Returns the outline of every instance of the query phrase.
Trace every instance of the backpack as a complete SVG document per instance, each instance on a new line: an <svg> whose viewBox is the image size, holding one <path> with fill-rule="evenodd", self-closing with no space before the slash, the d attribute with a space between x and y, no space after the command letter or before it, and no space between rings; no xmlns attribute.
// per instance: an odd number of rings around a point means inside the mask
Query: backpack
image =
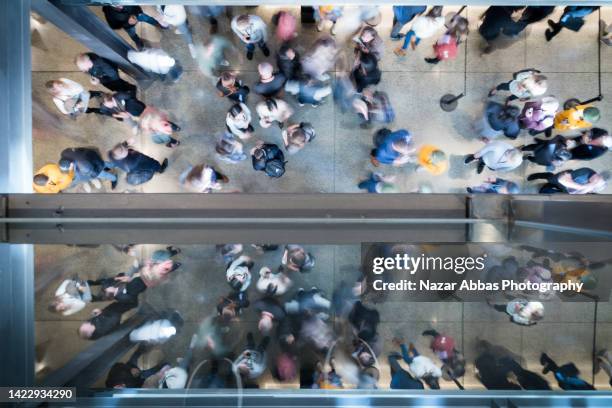
<svg viewBox="0 0 612 408"><path fill-rule="evenodd" d="M265 144L258 148L257 148L252 157L252 164L254 169L260 171L264 171L269 177L278 178L284 174L285 170L284 154L276 144Z"/></svg>
<svg viewBox="0 0 612 408"><path fill-rule="evenodd" d="M457 55L457 50L458 48L456 39L454 37L447 35L443 36L451 38L444 38L439 42L434 45L434 51L438 59L442 61L455 59Z"/></svg>

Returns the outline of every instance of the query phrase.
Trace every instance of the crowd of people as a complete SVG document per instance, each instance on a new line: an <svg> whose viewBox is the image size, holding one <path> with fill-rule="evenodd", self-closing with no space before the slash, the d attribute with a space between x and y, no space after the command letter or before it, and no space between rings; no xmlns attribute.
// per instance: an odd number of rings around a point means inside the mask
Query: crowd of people
<svg viewBox="0 0 612 408"><path fill-rule="evenodd" d="M401 191L387 166L405 167L417 181L421 171L437 176L447 173L450 166L449 153L432 144L417 145L410 130L395 127L394 101L379 86L384 80L380 62L386 51L383 38L387 34L392 41L404 41L394 51L399 59L412 55L422 39L434 38L433 55L427 52L426 63L437 64L457 58L459 49L469 36L479 36L484 45L481 52L487 55L515 40L530 25L548 18L556 8L549 6L491 6L480 17L477 32L470 32L464 8L449 13L441 6L393 6L394 23L390 34L380 32L381 13L377 6L344 7L340 6L303 7L300 18L288 10L277 11L269 25L250 8L248 14L233 15L234 7L172 5L151 7L108 5L101 9L111 29L126 31L135 45L127 58L159 82L179 82L184 69L171 51L151 46L136 33L138 24L146 24L150 30L176 30L184 39L201 72L215 83L219 98L228 102L225 131L211 148L220 162L194 163L181 171L177 182L190 192L222 191L229 180L223 167L251 159L253 169L275 179L283 176L292 156L304 149L316 149L317 123L295 121L296 112L312 109L331 99L343 113L352 113L362 128L374 134L370 160L377 169L357 186L371 193ZM541 172L530 174L527 181L543 180L538 192L580 194L603 192L607 184L608 172L595 170L580 162L602 158L612 145L612 135L596 126L602 115L597 105L601 95L587 101L572 99L564 102L547 93L549 78L535 68L525 68L491 89L481 117L473 125L473 135L485 143L482 149L465 157L465 164L475 162L478 174L486 168L493 172L482 185L465 187L469 193L517 194L525 188L504 176L526 161L543 167ZM33 190L42 193L57 193L80 184L88 193L107 179L114 190L121 169L125 172L128 185L144 184L174 163L157 161L138 150L134 136L139 134L171 149L180 148L180 125L170 121L173 114L139 101L139 86L125 79L115 63L92 52L76 55L75 62L78 70L89 76L90 83L106 90L89 90L83 84L65 77L50 81L45 85L59 112L72 118L89 113L111 117L128 125L117 145L105 154L87 145L65 149L57 163L49 163L35 172ZM558 22L549 19L544 41L551 41L562 30L580 31L586 17L599 8L592 6L567 6ZM231 58L252 60L256 53L262 53L263 61L257 65L258 81L247 84L238 71L231 69ZM300 40L298 21L307 29L309 21L320 34L310 47ZM194 41L192 20L203 19L211 26L204 42ZM343 21L353 29L348 41L338 40L336 32ZM261 140L258 128L278 128L276 140ZM223 18L231 28L232 39L219 33L219 23ZM518 146L511 142L524 133L531 142ZM604 45L609 35L604 31L601 38Z"/></svg>
<svg viewBox="0 0 612 408"><path fill-rule="evenodd" d="M312 252L300 245L258 245L224 244L215 247L216 260L210 262L227 284L227 290L210 289L205 296L218 301L209 305L210 310L197 306L195 324L186 325L181 314L172 308L174 302L164 301L164 310L154 310L142 297L173 279L179 279L190 259L184 259L180 248L172 246L155 250L149 257L141 245L114 246L118 251L134 260L129 271L119 273L85 274L96 279L81 279L77 275L64 280L54 294L48 310L66 317L86 309L91 311L91 316L79 326L78 336L86 340L96 340L115 332L136 308L147 319L129 333L129 338L136 349L126 362L116 362L109 371L105 383L108 388L257 388L261 379L310 389L373 389L377 388L410 389L463 388L463 377L475 378L488 389L552 390L546 374L551 373L562 390L594 390L593 385L583 378L575 364L570 362L560 366L544 351L541 356L542 373L529 372L522 357L503 347L477 337L474 344L461 345L454 339L462 333L453 331L441 333L432 327L420 333L401 333L396 330L393 338L384 338L378 325L390 317L382 316L378 308L389 294L372 290L371 280L382 278L365 271L354 282L344 281L335 284L331 295L317 287L300 287L312 277L327 272ZM597 265L575 252L561 252L523 246L510 254L495 258L480 278L485 282L500 282L505 279L526 282L583 282L588 293L598 287ZM488 302L491 308L509 316L509 323L528 328L545 319L545 304L558 294L538 291L508 292L504 293L505 303ZM171 352L182 355L175 364L162 357L144 366L139 357L178 337L189 339L186 350L177 352L175 342ZM379 245L374 251L389 256L419 249L404 245ZM608 352L603 348L595 357L594 364L610 375L612 363ZM476 349L476 360L466 361L463 346ZM415 344L429 344L430 352L424 353ZM382 381L382 370L389 370L388 385ZM103 309L95 308L97 301L107 304ZM475 365L475 373L467 369L467 363ZM546 350L558 355L559 349Z"/></svg>

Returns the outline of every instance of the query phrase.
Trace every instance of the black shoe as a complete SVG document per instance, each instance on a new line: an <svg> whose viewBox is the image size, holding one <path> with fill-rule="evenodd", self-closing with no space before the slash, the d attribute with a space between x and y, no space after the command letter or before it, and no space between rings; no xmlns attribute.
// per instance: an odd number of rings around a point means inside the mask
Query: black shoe
<svg viewBox="0 0 612 408"><path fill-rule="evenodd" d="M173 140L167 143L166 146L166 147L170 148L174 148L180 145L180 141L173 139Z"/></svg>
<svg viewBox="0 0 612 408"><path fill-rule="evenodd" d="M464 162L466 164L468 164L475 160L475 156L472 154L470 154L466 156Z"/></svg>
<svg viewBox="0 0 612 408"><path fill-rule="evenodd" d="M174 123L170 122L171 128L174 132L179 132L181 129L181 127Z"/></svg>
<svg viewBox="0 0 612 408"><path fill-rule="evenodd" d="M116 178L112 181L111 182L111 188L113 191L116 187L118 182L118 178Z"/></svg>
<svg viewBox="0 0 612 408"><path fill-rule="evenodd" d="M484 169L485 165L484 162L480 161L478 164L477 170L477 174L481 174Z"/></svg>
<svg viewBox="0 0 612 408"><path fill-rule="evenodd" d="M527 181L539 180L537 179L539 179L538 174L532 174L527 177Z"/></svg>
<svg viewBox="0 0 612 408"><path fill-rule="evenodd" d="M247 52L246 56L247 60L252 60L253 58L253 51L247 51Z"/></svg>
<svg viewBox="0 0 612 408"><path fill-rule="evenodd" d="M168 165L168 160L169 159L165 158L162 163L161 166L159 173L162 174L166 169Z"/></svg>
<svg viewBox="0 0 612 408"><path fill-rule="evenodd" d="M440 61L440 59L436 57L432 57L434 58L426 58L424 59L427 63L432 64L438 64Z"/></svg>
<svg viewBox="0 0 612 408"><path fill-rule="evenodd" d="M268 57L270 55L270 51L268 47L266 46L268 45L263 45L265 46L261 47L263 53L265 57Z"/></svg>

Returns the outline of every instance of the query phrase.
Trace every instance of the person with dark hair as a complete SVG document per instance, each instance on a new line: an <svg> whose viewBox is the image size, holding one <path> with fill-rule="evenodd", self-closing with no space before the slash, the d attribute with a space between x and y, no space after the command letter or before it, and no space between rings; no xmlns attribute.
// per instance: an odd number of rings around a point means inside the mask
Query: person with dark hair
<svg viewBox="0 0 612 408"><path fill-rule="evenodd" d="M265 336L257 346L254 339L253 333L250 331L247 335L247 343L245 349L233 363L233 367L242 377L248 381L254 380L260 377L264 372L266 368L266 350L270 342L270 337Z"/></svg>
<svg viewBox="0 0 612 408"><path fill-rule="evenodd" d="M226 296L222 297L217 304L216 307L218 315L226 322L231 320L241 315L243 309L248 308L250 304L247 291L233 291Z"/></svg>
<svg viewBox="0 0 612 408"><path fill-rule="evenodd" d="M105 385L108 388L120 389L127 388L141 388L147 378L159 373L163 373L171 367L167 363L162 362L144 371L138 367L138 360L146 350L145 344L140 344L126 363L119 362L114 364L111 368L106 378Z"/></svg>
<svg viewBox="0 0 612 408"><path fill-rule="evenodd" d="M144 103L137 99L134 94L126 92L118 92L113 94L107 94L102 98L102 102L98 108L88 108L87 113L94 113L106 116L112 117L119 121L127 121L134 129L138 129L137 121L144 111L146 107Z"/></svg>
<svg viewBox="0 0 612 408"><path fill-rule="evenodd" d="M248 95L250 91L249 87L243 84L242 80L238 79L234 73L228 71L224 71L219 78L216 87L221 97L226 97L232 101L238 103L246 103Z"/></svg>
<svg viewBox="0 0 612 408"><path fill-rule="evenodd" d="M80 325L78 332L79 336L83 339L91 340L95 340L113 331L118 328L121 322L122 315L133 308L137 307L137 303L126 303L114 302L102 309L94 309L92 312L92 317L88 320Z"/></svg>
<svg viewBox="0 0 612 408"><path fill-rule="evenodd" d="M92 297L93 301L97 301L114 300L121 303L138 303L138 296L148 288L140 276L130 276L124 273L120 273L114 277L110 277L93 280L88 280L87 282L90 287L97 286L102 286L102 292Z"/></svg>
<svg viewBox="0 0 612 408"><path fill-rule="evenodd" d="M580 372L573 362L567 363L562 366L558 366L554 360L545 353L542 353L540 357L540 362L543 367L542 373L545 374L552 372L557 380L559 387L565 390L595 390L595 387L580 377Z"/></svg>
<svg viewBox="0 0 612 408"><path fill-rule="evenodd" d="M276 60L278 70L283 74L287 81L293 81L298 80L301 74L301 60L300 55L293 47L288 44L283 44L279 49Z"/></svg>
<svg viewBox="0 0 612 408"><path fill-rule="evenodd" d="M559 103L557 99L551 96L547 96L537 100L527 102L523 107L519 120L520 127L523 129L528 129L531 136L537 135L544 132L547 138L552 135L552 128L554 124L554 118L559 107Z"/></svg>
<svg viewBox="0 0 612 408"><path fill-rule="evenodd" d="M285 246L281 262L282 268L292 272L302 272L300 273L309 272L315 266L315 258L313 254L307 251L300 245L289 244Z"/></svg>
<svg viewBox="0 0 612 408"><path fill-rule="evenodd" d="M465 373L465 359L460 351L455 348L455 341L453 337L438 332L434 329L424 330L422 334L424 336L431 336L432 340L430 344L430 348L443 363L442 370L444 378L451 380L462 377Z"/></svg>
<svg viewBox="0 0 612 408"><path fill-rule="evenodd" d="M228 265L226 271L226 280L233 290L241 292L246 291L250 284L252 279L251 271L250 271L254 264L251 258L243 254Z"/></svg>
<svg viewBox="0 0 612 408"><path fill-rule="evenodd" d="M117 176L109 171L113 164L104 161L98 149L92 148L78 147L80 148L69 148L62 150L60 158L59 165L64 171L68 171L70 168L74 168L74 175L73 186L82 183L87 192L92 191L89 187L89 182L99 190L101 186L100 180L110 180L112 189L116 186Z"/></svg>
<svg viewBox="0 0 612 408"><path fill-rule="evenodd" d="M268 176L272 178L277 178L282 177L285 172L285 166L286 162L284 159L284 154L277 144L265 143L262 141L258 141L255 147L251 150L252 166L254 170L263 172Z"/></svg>
<svg viewBox="0 0 612 408"><path fill-rule="evenodd" d="M612 148L612 137L606 130L599 128L594 128L584 131L583 131L581 135L568 139L568 147L570 150L572 160L592 160L602 156Z"/></svg>
<svg viewBox="0 0 612 408"><path fill-rule="evenodd" d="M306 144L314 140L316 136L315 130L311 124L307 122L301 122L298 124L294 124L287 127L282 133L283 140L286 151L290 154L294 154L304 148Z"/></svg>
<svg viewBox="0 0 612 408"><path fill-rule="evenodd" d="M75 62L78 68L81 72L88 73L91 77L91 83L95 85L100 84L112 91L119 92L123 91L135 94L137 89L136 86L120 78L117 65L108 59L101 57L94 53L82 53L76 57Z"/></svg>
<svg viewBox="0 0 612 408"><path fill-rule="evenodd" d="M568 151L566 139L562 136L558 135L551 139L534 139L534 143L522 147L520 150L531 153L523 157L533 163L546 166L548 170L552 170L566 161L571 159L571 153Z"/></svg>
<svg viewBox="0 0 612 408"><path fill-rule="evenodd" d="M355 94L352 98L351 104L354 110L357 114L361 122L359 127L366 129L371 127L373 123L389 124L395 120L395 112L390 102L390 99L386 92L378 91L374 91L370 88L366 88L359 94Z"/></svg>
<svg viewBox="0 0 612 408"><path fill-rule="evenodd" d="M58 164L52 163L40 168L34 175L32 185L33 190L38 193L49 194L57 194L68 188L73 184L75 169L72 163L66 168L62 169Z"/></svg>
<svg viewBox="0 0 612 408"><path fill-rule="evenodd" d="M108 154L112 168L117 168L122 170L127 173L126 176L127 183L131 185L139 185L151 180L156 173L164 173L168 164L168 158L164 159L162 163L132 148L129 143L126 141L116 145Z"/></svg>
<svg viewBox="0 0 612 408"><path fill-rule="evenodd" d="M354 53L356 59L360 59L361 55L366 54L372 55L379 61L381 60L384 50L384 44L376 29L366 24L352 40L355 45Z"/></svg>
<svg viewBox="0 0 612 408"><path fill-rule="evenodd" d="M256 105L256 111L260 119L259 123L262 128L269 128L275 121L281 130L289 118L293 115L294 111L288 103L279 98L267 98Z"/></svg>
<svg viewBox="0 0 612 408"><path fill-rule="evenodd" d="M254 129L251 123L251 112L247 105L241 102L233 105L228 112L226 119L226 129L241 140L250 139L253 135Z"/></svg>
<svg viewBox="0 0 612 408"><path fill-rule="evenodd" d="M546 180L546 184L541 187L539 191L542 194L566 193L571 194L591 194L600 192L606 188L608 175L605 173L598 173L592 169L584 167L573 170L565 170L555 174L551 172L538 173L534 173L528 176L526 180L531 181L541 179Z"/></svg>
<svg viewBox="0 0 612 408"><path fill-rule="evenodd" d="M378 167L382 164L390 164L399 167L415 160L414 156L415 148L412 142L412 136L408 131L403 129L393 132L389 129L383 128L376 133L374 139L375 147L371 152L371 160L374 166Z"/></svg>
<svg viewBox="0 0 612 408"><path fill-rule="evenodd" d="M393 343L400 347L403 360L408 364L411 372L416 380L421 380L427 384L430 389L440 389L439 383L439 379L442 375L442 370L429 358L420 354L411 342L407 348L401 339L394 338Z"/></svg>
<svg viewBox="0 0 612 408"><path fill-rule="evenodd" d="M355 82L357 92L360 93L367 87L372 85L376 85L380 82L382 74L378 66L378 62L375 56L371 54L361 54L357 60L352 72L352 77Z"/></svg>
<svg viewBox="0 0 612 408"><path fill-rule="evenodd" d="M127 32L130 37L134 42L137 48L140 49L144 47L144 43L140 37L136 34L136 26L138 22L145 22L156 27L161 27L157 20L149 15L145 14L140 6L105 5L102 8L105 18L109 26L114 30L123 29Z"/></svg>
<svg viewBox="0 0 612 408"><path fill-rule="evenodd" d="M581 29L585 22L584 19L599 8L598 6L569 6L565 7L564 11L558 22L555 23L553 20L548 20L548 24L550 28L545 31L545 35L547 42L553 39L564 27L572 31L577 32Z"/></svg>
<svg viewBox="0 0 612 408"><path fill-rule="evenodd" d="M391 376L390 389L424 389L424 386L422 382L414 377L407 371L402 368L398 361L398 360L402 358L401 354L394 352L389 354L388 359L389 364L390 368Z"/></svg>

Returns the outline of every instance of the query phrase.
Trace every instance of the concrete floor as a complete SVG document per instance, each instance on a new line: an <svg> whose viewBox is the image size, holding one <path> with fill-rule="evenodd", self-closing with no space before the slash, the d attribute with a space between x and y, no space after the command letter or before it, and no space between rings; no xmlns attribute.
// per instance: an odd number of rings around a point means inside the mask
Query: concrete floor
<svg viewBox="0 0 612 408"><path fill-rule="evenodd" d="M405 128L412 132L417 146L427 143L436 144L450 155L450 169L446 174L435 176L414 172L411 165L400 169L383 167L383 173L396 175L399 192L411 192L427 184L434 193L464 192L467 186L479 184L492 174L488 170L477 176L474 168L463 166L462 157L483 147L472 127L483 108L488 90L500 82L510 80L512 72L529 67L538 68L549 77L549 94L564 100L575 97L585 100L598 94L598 21L612 21L612 7L605 7L589 16L585 25L578 34L565 30L549 43L544 40L545 21L531 26L506 49L480 57L480 38L477 32L477 21L484 8L470 6L464 12L471 22L472 32L456 60L431 66L422 60L430 54L433 40L424 40L416 51L403 58L396 57L391 51L399 44L388 40L392 18L391 6L382 6L383 19L377 29L385 41L386 51L382 61L383 78L378 88L388 93L396 112L394 129ZM181 37L169 29L161 34L146 28L143 37L160 45L179 60L185 69L183 78L175 85L155 83L139 90L139 98L147 104L166 110L183 129L179 135L182 145L173 151L142 137L136 139L136 148L160 160L168 156L171 163L167 172L136 188L120 183L115 192L182 192L177 178L188 166L203 162L212 164L231 178L225 192L357 192L357 183L373 170L368 157L374 130L361 130L353 113L340 113L330 99L318 108L298 107L291 96L285 98L297 108L292 120L314 122L318 137L298 154L288 157L287 172L281 179L274 180L252 170L249 160L231 165L215 158L214 141L224 131L224 119L230 103L217 97L211 80L202 75L191 58ZM34 170L49 162L56 162L63 148L96 145L104 152L116 143L132 136L129 127L109 118L91 115L72 121L59 113L44 89L44 82L63 76L87 85L88 76L74 70L73 57L85 48L49 24L34 23L39 35L33 43ZM612 124L612 49L601 44L601 83L604 100L598 104L603 118L597 126L609 129ZM257 78L256 67L264 56L257 51L254 61L234 57L230 62L246 83L252 85ZM502 176L517 182L525 194L537 192L536 186L525 182L526 175L543 169L530 163ZM465 90L466 94L456 111L447 114L438 107L439 96L448 93L457 94ZM255 119L256 137L245 146L248 150L257 139L281 144L281 133L276 127L261 129ZM298 46L303 52L318 36L314 27L306 27L299 33ZM189 18L196 41L205 39L208 34L208 23ZM612 156L607 155L585 165L600 170L611 169ZM221 18L219 31L233 41L242 53L242 47L229 29L229 21ZM250 10L268 21L280 7L257 7ZM348 52L351 48L340 25L338 40ZM525 133L511 144L519 145L529 142L530 137ZM257 97L252 94L249 103L253 113ZM578 168L586 163L569 163L565 168ZM298 6L281 7L298 14ZM557 19L562 12L560 6L551 17ZM454 11L458 7L447 7L444 12ZM272 41L270 45L273 52L278 46ZM82 186L69 191L82 192ZM93 11L101 15L100 9L94 6ZM233 15L242 12L237 7ZM612 192L610 185L605 193Z"/></svg>
<svg viewBox="0 0 612 408"><path fill-rule="evenodd" d="M593 351L612 347L612 303L600 302L596 311L594 303L556 302L546 304L545 318L535 326L525 327L510 323L506 315L495 311L484 303L414 302L401 293L393 293L380 301L366 295L366 303L378 309L381 317L379 332L385 342L380 360L381 374L379 386L387 389L390 380L386 354L394 349L391 340L395 335L415 343L420 352L431 357L428 340L420 335L423 330L433 328L453 336L468 362L466 375L460 380L466 389L484 389L476 378L473 363L476 356L475 345L477 339L483 339L505 347L522 357L526 368L535 371L540 371L539 356L543 350L561 362L573 361L582 372L584 378L595 383L599 389L609 390L608 379L602 372L593 377L591 358ZM66 317L50 313L46 308L61 280L77 274L82 278L94 278L111 275L128 269L134 259L118 251L108 244L97 247L36 246L36 343L44 352L43 364L38 367L39 379L68 361L91 343L77 338L76 329L96 305L90 305L78 314ZM163 359L172 362L184 353L191 337L201 321L212 313L219 298L230 292L224 278L225 268L218 262L214 246L206 245L182 246L183 253L178 256L182 266L167 284L147 290L141 297L141 302L146 302L158 310L173 308L181 312L186 322L183 332L146 356L144 365L151 365ZM316 266L310 273L294 276L293 290L282 298L288 300L297 288L318 286L330 296L341 281L352 282L359 276L360 262L360 247L355 245L341 246L305 246L317 258ZM255 282L259 268L265 265L273 269L280 263L281 249L261 255L245 244L246 252L254 257L253 277ZM239 325L242 334L249 330L256 331L256 312L250 306L243 315ZM297 387L298 384L279 384L268 373L261 379L261 385L268 388ZM138 260L145 260L158 246L145 245L139 247ZM253 284L248 290L251 302L259 298ZM452 382L441 381L443 389L457 389ZM547 378L555 388L554 378L549 374ZM269 354L274 355L276 348L273 342ZM196 360L206 357L198 353ZM103 378L96 385L103 386Z"/></svg>

